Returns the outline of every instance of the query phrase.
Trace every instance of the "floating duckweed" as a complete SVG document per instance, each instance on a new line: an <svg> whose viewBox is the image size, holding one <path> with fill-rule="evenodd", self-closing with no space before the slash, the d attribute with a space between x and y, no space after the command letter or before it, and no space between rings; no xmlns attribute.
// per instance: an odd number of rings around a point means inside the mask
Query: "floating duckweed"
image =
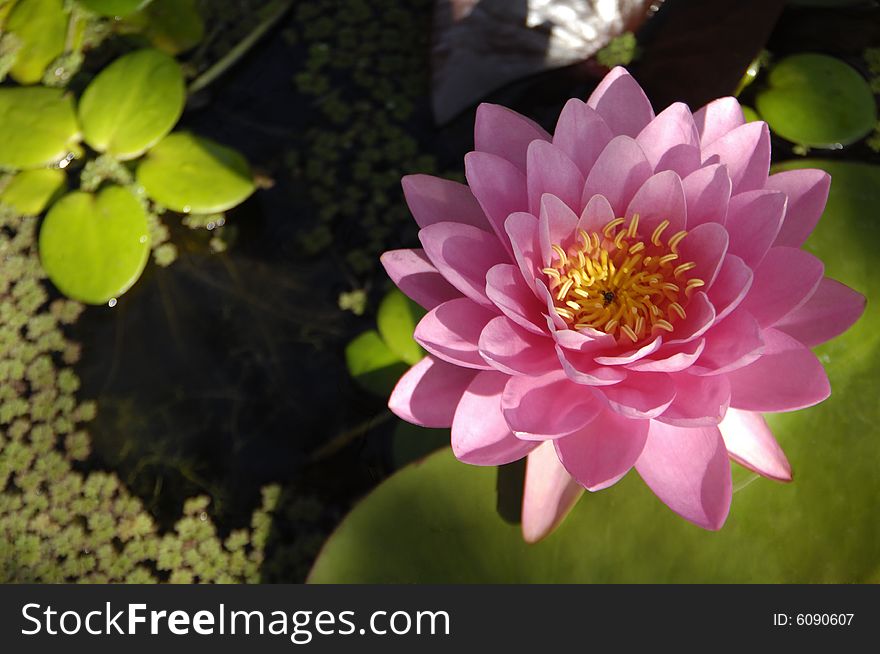
<svg viewBox="0 0 880 654"><path fill-rule="evenodd" d="M602 65L609 68L616 66L627 66L639 55L636 37L632 32L624 32L610 41L608 44L596 53L596 59Z"/></svg>

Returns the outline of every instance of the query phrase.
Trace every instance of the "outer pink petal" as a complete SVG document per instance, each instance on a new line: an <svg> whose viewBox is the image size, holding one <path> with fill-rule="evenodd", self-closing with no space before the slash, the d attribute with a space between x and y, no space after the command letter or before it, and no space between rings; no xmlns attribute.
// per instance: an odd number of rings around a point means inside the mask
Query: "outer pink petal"
<svg viewBox="0 0 880 654"><path fill-rule="evenodd" d="M660 159L654 167L654 173L670 170L679 175L682 179L692 174L700 168L702 159L700 147L684 144L679 144L669 149Z"/></svg>
<svg viewBox="0 0 880 654"><path fill-rule="evenodd" d="M445 428L451 426L456 408L465 390L477 374L475 370L455 366L431 357L427 356L405 373L398 382L389 399L389 407L394 414L411 423L432 428Z"/></svg>
<svg viewBox="0 0 880 654"><path fill-rule="evenodd" d="M554 195L570 207L572 211L581 212L581 198L584 182L584 176L574 162L560 149L544 141L534 141L529 147L527 158L527 183L529 207L531 213L537 215L541 209L541 198L546 193Z"/></svg>
<svg viewBox="0 0 880 654"><path fill-rule="evenodd" d="M726 373L748 365L759 358L765 348L759 324L746 310L734 311L724 322L714 326L706 335L706 346L697 364L701 370L698 374L716 375Z"/></svg>
<svg viewBox="0 0 880 654"><path fill-rule="evenodd" d="M506 250L511 249L504 228L505 222L510 214L519 211L528 211L528 202L526 180L524 172L502 157L484 152L469 152L465 157L465 168L467 181L473 193Z"/></svg>
<svg viewBox="0 0 880 654"><path fill-rule="evenodd" d="M540 213L538 229L538 234L543 266L549 266L556 256L550 246L555 245L561 245L565 250L574 242L577 227L579 220L578 215L573 212L571 208L555 195L545 194L540 200Z"/></svg>
<svg viewBox="0 0 880 654"><path fill-rule="evenodd" d="M608 386L620 383L627 377L627 373L623 366L598 366L593 359L593 355L589 353L581 353L556 345L556 351L565 374L570 380L578 384L590 386Z"/></svg>
<svg viewBox="0 0 880 654"><path fill-rule="evenodd" d="M469 188L464 184L424 174L404 176L401 182L407 203L418 225L423 228L438 222L457 222L469 224L488 231L491 227L482 209Z"/></svg>
<svg viewBox="0 0 880 654"><path fill-rule="evenodd" d="M521 328L504 316L498 316L489 322L480 334L479 345L480 354L496 368L511 375L539 375L558 370L559 366L552 340L544 336L538 336Z"/></svg>
<svg viewBox="0 0 880 654"><path fill-rule="evenodd" d="M430 260L448 282L466 296L483 305L492 308L492 304L485 292L487 270L499 263L509 261L509 257L495 236L472 226L456 223L436 223L420 230L419 237Z"/></svg>
<svg viewBox="0 0 880 654"><path fill-rule="evenodd" d="M782 225L786 210L786 195L778 191L756 190L734 196L730 202L727 221L727 229L730 235L730 252L742 258L747 265L754 269L761 262L776 238Z"/></svg>
<svg viewBox="0 0 880 654"><path fill-rule="evenodd" d="M786 247L775 247L770 250L765 258L755 271L754 283L741 306L752 314L762 326L772 325L805 302L812 296L823 278L824 264L812 254L802 250Z"/></svg>
<svg viewBox="0 0 880 654"><path fill-rule="evenodd" d="M653 168L635 140L627 136L617 136L603 150L587 177L582 194L582 204L586 204L595 194L604 195L611 205L616 215L621 215L637 190L652 174Z"/></svg>
<svg viewBox="0 0 880 654"><path fill-rule="evenodd" d="M679 246L681 261L693 262L698 266L689 273L690 277L702 279L709 288L714 283L728 249L729 238L727 231L723 226L716 223L704 223L691 229Z"/></svg>
<svg viewBox="0 0 880 654"><path fill-rule="evenodd" d="M698 132L689 108L684 103L676 102L669 106L654 118L649 124L645 126L636 138L652 167L656 167L666 153L675 146L683 145L690 146L699 146L700 141Z"/></svg>
<svg viewBox="0 0 880 654"><path fill-rule="evenodd" d="M790 465L782 449L777 442L762 416L758 413L729 409L719 427L730 457L735 461L765 477L779 481L789 482L793 479Z"/></svg>
<svg viewBox="0 0 880 654"><path fill-rule="evenodd" d="M431 354L452 364L477 369L492 369L479 354L478 343L482 329L498 314L475 303L468 298L458 298L439 305L424 316L415 328L414 339Z"/></svg>
<svg viewBox="0 0 880 654"><path fill-rule="evenodd" d="M780 331L771 328L764 330L765 354L752 364L729 373L727 377L731 383L731 407L752 411L769 412L790 411L812 406L826 399L831 391L827 376L822 365L812 352L795 339Z"/></svg>
<svg viewBox="0 0 880 654"><path fill-rule="evenodd" d="M685 373L673 375L676 394L675 399L665 412L656 420L680 427L702 427L716 425L720 422L728 408L731 394L729 381L724 376L700 377Z"/></svg>
<svg viewBox="0 0 880 654"><path fill-rule="evenodd" d="M670 236L685 228L687 220L686 202L681 180L674 171L665 171L656 174L645 181L635 194L629 203L623 215L628 220L635 214L639 214L639 233L649 236L662 221L668 220L670 224L665 235Z"/></svg>
<svg viewBox="0 0 880 654"><path fill-rule="evenodd" d="M429 310L442 303L461 296L460 292L445 280L431 263L422 249L402 249L385 252L380 259L382 264L389 276L402 292L420 305Z"/></svg>
<svg viewBox="0 0 880 654"><path fill-rule="evenodd" d="M699 357L705 346L705 339L698 339L674 348L663 348L662 352L656 357L640 360L626 366L630 370L642 372L662 372L669 373L678 372L690 368Z"/></svg>
<svg viewBox="0 0 880 654"><path fill-rule="evenodd" d="M533 140L550 141L550 135L534 121L518 113L500 105L482 103L477 108L475 120L475 149L502 157L524 171L526 166L526 152L529 145Z"/></svg>
<svg viewBox="0 0 880 654"><path fill-rule="evenodd" d="M690 342L703 335L716 321L716 311L705 293L697 291L685 308L687 317L674 324L674 331L666 336L666 344L671 345L684 344Z"/></svg>
<svg viewBox="0 0 880 654"><path fill-rule="evenodd" d="M575 432L591 421L602 409L602 402L591 388L571 382L558 371L538 377L528 377L520 376L510 377L502 396L502 412L510 428L517 437L528 440L543 440L556 438Z"/></svg>
<svg viewBox="0 0 880 654"><path fill-rule="evenodd" d="M700 134L701 141L704 146L708 145L745 123L742 110L737 100L732 97L725 97L712 101L694 113L694 120Z"/></svg>
<svg viewBox="0 0 880 654"><path fill-rule="evenodd" d="M553 137L553 144L562 150L579 168L585 177L591 170L599 155L614 136L599 114L580 100L572 98L566 104L560 114Z"/></svg>
<svg viewBox="0 0 880 654"><path fill-rule="evenodd" d="M665 373L643 373L633 372L621 383L601 389L603 394L613 410L625 417L633 419L647 419L654 418L664 413L673 401L676 394L672 376Z"/></svg>
<svg viewBox="0 0 880 654"><path fill-rule="evenodd" d="M840 335L856 322L865 310L866 298L861 294L835 280L826 277L822 280L814 293L805 303L782 318L773 327L792 336L808 347L812 347Z"/></svg>
<svg viewBox="0 0 880 654"><path fill-rule="evenodd" d="M523 496L521 527L524 540L528 543L535 543L547 536L559 525L583 493L583 488L569 475L560 462L552 443L548 442L540 445L528 455Z"/></svg>
<svg viewBox="0 0 880 654"><path fill-rule="evenodd" d="M579 483L591 491L597 491L613 485L631 469L641 454L646 441L649 422L645 420L630 420L612 411L605 410L583 429L553 442L562 464Z"/></svg>
<svg viewBox="0 0 880 654"><path fill-rule="evenodd" d="M763 188L768 176L770 161L770 138L766 122L751 122L736 128L703 148L704 161L717 154L721 163L727 164L732 182L734 193Z"/></svg>
<svg viewBox="0 0 880 654"><path fill-rule="evenodd" d="M537 236L538 224L538 219L531 214L523 212L517 212L510 215L505 223L505 228L510 240L515 260L521 271L523 277L530 289L535 290L535 278L540 274L541 260Z"/></svg>
<svg viewBox="0 0 880 654"><path fill-rule="evenodd" d="M725 446L717 427L681 428L651 420L646 445L635 467L651 490L670 508L679 515L705 529L714 530L720 529L728 516L732 495L732 485L730 467Z"/></svg>
<svg viewBox="0 0 880 654"><path fill-rule="evenodd" d="M501 394L509 377L503 373L491 371L479 372L464 392L456 410L452 423L452 450L456 457L463 462L478 465L500 465L517 460L525 456L535 447L535 443L520 440L513 435L501 413Z"/></svg>
<svg viewBox="0 0 880 654"><path fill-rule="evenodd" d="M523 280L516 266L509 264L498 264L489 270L486 276L486 293L498 309L520 326L536 334L546 334L546 329L540 326L546 323L542 313L542 306Z"/></svg>
<svg viewBox="0 0 880 654"><path fill-rule="evenodd" d="M709 289L707 294L716 310L716 323L720 321L739 306L750 290L753 282L753 271L736 255L727 254L724 259L715 282Z"/></svg>
<svg viewBox="0 0 880 654"><path fill-rule="evenodd" d="M600 83L590 97L587 104L598 112L614 134L634 137L655 117L649 101L639 85L625 69L616 66Z"/></svg>
<svg viewBox="0 0 880 654"><path fill-rule="evenodd" d="M766 188L784 192L788 197L788 206L784 222L774 245L800 247L818 223L826 203L831 183L831 177L826 171L815 169L801 169L781 172L770 176L767 181Z"/></svg>
<svg viewBox="0 0 880 654"><path fill-rule="evenodd" d="M701 223L714 222L725 224L732 187L726 164L713 164L699 169L685 177L682 181L687 203L687 228L692 229Z"/></svg>

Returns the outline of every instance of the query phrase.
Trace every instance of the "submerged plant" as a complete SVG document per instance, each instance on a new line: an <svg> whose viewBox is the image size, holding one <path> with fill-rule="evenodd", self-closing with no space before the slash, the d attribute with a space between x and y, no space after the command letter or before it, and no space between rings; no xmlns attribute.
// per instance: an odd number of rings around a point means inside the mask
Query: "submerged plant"
<svg viewBox="0 0 880 654"><path fill-rule="evenodd" d="M769 176L771 138L764 122L747 123L735 98L720 98L693 114L679 102L656 116L638 84L623 68L616 68L600 84L587 103L569 100L552 136L524 117L499 106L481 105L476 117L475 150L465 158L468 186L422 175L403 178L404 190L424 249L391 251L381 259L399 289L430 311L415 328L415 340L430 353L400 379L388 404L398 416L421 426L452 428L452 450L462 462L496 466L528 457L522 513L523 534L529 542L542 538L559 523L583 491L607 488L635 467L648 486L675 512L705 529L720 529L728 515L732 494L730 458L773 480L790 481L791 468L760 413L798 410L825 400L831 391L822 364L808 349L845 331L864 311L864 297L824 275L823 263L800 247L820 219L831 178L820 170L787 171Z"/></svg>

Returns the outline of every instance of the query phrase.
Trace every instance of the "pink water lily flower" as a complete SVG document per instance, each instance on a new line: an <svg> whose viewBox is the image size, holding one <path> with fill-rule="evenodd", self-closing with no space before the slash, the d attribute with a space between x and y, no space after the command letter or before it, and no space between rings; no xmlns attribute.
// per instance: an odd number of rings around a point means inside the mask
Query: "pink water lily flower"
<svg viewBox="0 0 880 654"><path fill-rule="evenodd" d="M760 413L798 410L821 402L831 394L825 370L809 348L844 332L863 313L865 297L824 275L823 262L800 248L824 211L831 178L820 170L797 170L770 175L770 138L765 122L746 122L735 98L721 98L692 114L685 104L675 103L656 116L640 86L623 68L616 68L606 76L586 103L573 98L565 105L552 136L527 118L505 108L484 103L476 113L475 150L465 156L467 186L422 174L405 177L402 184L424 248L385 252L381 261L399 289L428 310L414 336L429 354L402 377L388 403L399 417L418 425L451 428L453 453L464 463L498 466L528 456L521 523L525 540L536 541L553 530L585 489L596 491L614 484L633 467L657 496L676 513L705 529L720 529L728 514L732 497L730 458L772 480L791 481L791 467Z"/></svg>

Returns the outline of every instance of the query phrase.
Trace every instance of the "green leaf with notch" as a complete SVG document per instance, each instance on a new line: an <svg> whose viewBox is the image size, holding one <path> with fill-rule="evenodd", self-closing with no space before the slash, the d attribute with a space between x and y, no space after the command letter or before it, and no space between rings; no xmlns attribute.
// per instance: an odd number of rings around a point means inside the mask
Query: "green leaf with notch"
<svg viewBox="0 0 880 654"><path fill-rule="evenodd" d="M15 169L40 168L56 163L68 155L79 139L79 129L71 98L61 90L42 87L14 88L0 88L0 166Z"/></svg>

